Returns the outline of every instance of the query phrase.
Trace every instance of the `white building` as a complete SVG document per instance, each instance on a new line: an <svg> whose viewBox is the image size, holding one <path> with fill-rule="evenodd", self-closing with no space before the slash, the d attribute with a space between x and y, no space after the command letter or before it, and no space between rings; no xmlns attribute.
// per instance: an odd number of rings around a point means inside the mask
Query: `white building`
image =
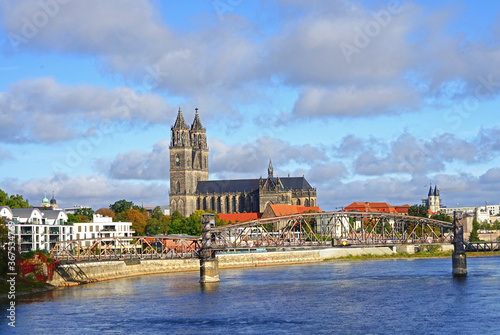
<svg viewBox="0 0 500 335"><path fill-rule="evenodd" d="M85 239L109 238L116 237L132 237L135 232L132 228L132 222L113 222L111 217L105 217L99 214L93 214L93 222L83 223L74 223L74 236L76 240ZM82 246L90 246L96 241L92 240L88 240L83 242Z"/></svg>
<svg viewBox="0 0 500 335"><path fill-rule="evenodd" d="M40 210L36 208L18 209L9 209L12 215L9 221L14 221L14 233L21 253L37 249L50 251L54 246L56 242L70 240L73 238L73 226L65 224L68 218L66 214L59 210ZM8 211L2 206L0 213L8 215Z"/></svg>
<svg viewBox="0 0 500 335"><path fill-rule="evenodd" d="M500 212L500 205L487 205L482 206L453 207L448 207L440 208L440 212L444 213L452 217L454 211L461 211L469 214L473 216L478 222L482 222L486 221L491 224L491 216L497 216Z"/></svg>
<svg viewBox="0 0 500 335"><path fill-rule="evenodd" d="M90 209L92 207L79 205L75 205L72 207L65 207L64 210L67 214L75 214L77 210L82 209L86 209L86 208Z"/></svg>
<svg viewBox="0 0 500 335"><path fill-rule="evenodd" d="M7 206L0 206L0 217L1 217L5 220L12 221L13 217L13 214L11 209Z"/></svg>

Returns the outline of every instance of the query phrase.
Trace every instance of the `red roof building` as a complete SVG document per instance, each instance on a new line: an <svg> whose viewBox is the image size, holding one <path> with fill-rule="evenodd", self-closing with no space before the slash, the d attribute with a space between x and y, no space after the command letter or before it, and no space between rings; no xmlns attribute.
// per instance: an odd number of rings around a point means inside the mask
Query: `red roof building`
<svg viewBox="0 0 500 335"><path fill-rule="evenodd" d="M264 211L261 218L276 217L284 216L303 213L311 210L317 212L321 212L321 209L317 206L311 207L307 207L299 205L295 205L273 204L269 204Z"/></svg>
<svg viewBox="0 0 500 335"><path fill-rule="evenodd" d="M395 206L390 205L384 202L354 202L343 209L344 211L348 211L371 212L376 212L396 214L408 214L409 205Z"/></svg>
<svg viewBox="0 0 500 335"><path fill-rule="evenodd" d="M218 213L218 215L219 219L227 221L229 223L234 223L255 220L261 217L263 215L260 213Z"/></svg>

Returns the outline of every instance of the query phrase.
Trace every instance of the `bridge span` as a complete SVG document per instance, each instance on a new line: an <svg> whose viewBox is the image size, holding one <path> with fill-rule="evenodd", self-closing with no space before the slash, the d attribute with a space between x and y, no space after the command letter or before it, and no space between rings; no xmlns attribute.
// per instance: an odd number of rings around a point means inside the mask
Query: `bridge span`
<svg viewBox="0 0 500 335"><path fill-rule="evenodd" d="M465 252L500 250L500 242L484 243L468 243L463 241L463 213L454 212L454 223L439 221L427 218L385 213L339 212L325 212L321 213L306 213L280 217L261 219L215 227L214 214L204 213L202 219L203 232L201 237L175 236L147 236L64 241L58 242L51 251L51 257L57 264L87 262L95 262L115 260L130 261L164 259L192 259L200 260L200 282L219 281L217 253L232 251L275 251L287 249L306 249L313 250L341 246L345 247L354 246L391 246L417 244L451 243L455 246L452 258L453 276L465 276L467 272Z"/></svg>
<svg viewBox="0 0 500 335"><path fill-rule="evenodd" d="M320 248L338 246L364 245L368 246L406 244L439 243L451 243L453 239L453 224L426 218L395 214L350 212L324 212L322 213L308 213L272 218L261 219L217 227L212 222L210 228L210 251L217 252L236 250L254 250L261 247L268 249L286 247ZM202 239L197 237L169 236L142 236L138 237L125 237L85 239L57 242L51 252L52 259L59 262L70 262L142 259L202 258Z"/></svg>

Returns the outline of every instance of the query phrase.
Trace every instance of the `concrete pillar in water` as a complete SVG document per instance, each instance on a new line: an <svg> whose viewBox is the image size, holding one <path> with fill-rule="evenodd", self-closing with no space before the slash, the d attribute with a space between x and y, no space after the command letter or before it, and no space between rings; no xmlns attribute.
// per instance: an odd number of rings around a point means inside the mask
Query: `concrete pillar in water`
<svg viewBox="0 0 500 335"><path fill-rule="evenodd" d="M454 211L454 220L453 224L454 230L454 239L453 243L454 245L454 249L452 257L453 276L458 277L467 276L467 265L466 258L465 247L463 239L463 212Z"/></svg>
<svg viewBox="0 0 500 335"><path fill-rule="evenodd" d="M200 283L208 283L219 282L218 261L215 255L215 251L211 250L211 227L215 225L215 218L214 214L208 213L202 214L202 237L200 255Z"/></svg>

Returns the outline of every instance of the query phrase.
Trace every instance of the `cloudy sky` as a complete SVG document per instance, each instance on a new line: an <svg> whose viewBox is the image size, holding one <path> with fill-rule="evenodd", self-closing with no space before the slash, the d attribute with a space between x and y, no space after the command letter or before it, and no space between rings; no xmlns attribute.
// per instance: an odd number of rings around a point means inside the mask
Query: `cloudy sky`
<svg viewBox="0 0 500 335"><path fill-rule="evenodd" d="M426 195L430 184L439 186L444 206L500 204L500 125L498 113L500 102L500 4L493 1L450 1L242 0L190 1L128 0L0 0L0 188L10 194L20 193L38 206L44 195L54 192L60 206L88 205L97 210L123 198L145 206L168 205L169 181L168 144L179 106L189 124L197 107L208 138L210 179L256 178L266 175L270 158L277 176L304 176L318 191L318 203L323 210L334 210L355 201L374 201L415 205Z"/></svg>

